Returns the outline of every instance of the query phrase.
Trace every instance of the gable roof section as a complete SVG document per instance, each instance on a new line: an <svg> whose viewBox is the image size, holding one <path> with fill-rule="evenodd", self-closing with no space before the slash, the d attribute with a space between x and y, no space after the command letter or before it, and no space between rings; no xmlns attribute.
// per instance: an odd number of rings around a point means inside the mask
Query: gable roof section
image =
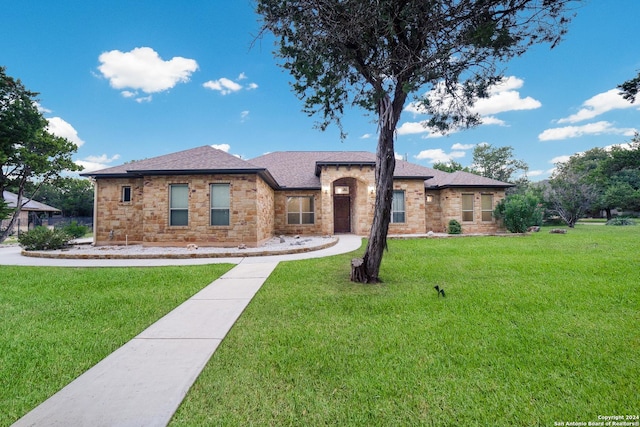
<svg viewBox="0 0 640 427"><path fill-rule="evenodd" d="M21 210L28 211L51 212L60 212L60 210L56 208L37 201L26 198L22 199L22 206ZM14 193L7 191L3 191L3 199L7 202L7 206L11 208L16 208L18 196Z"/></svg>
<svg viewBox="0 0 640 427"><path fill-rule="evenodd" d="M451 173L437 171L439 173L431 179L426 182L426 187L435 189L453 187L474 187L497 188L513 187L514 184L507 183L462 171L458 171Z"/></svg>
<svg viewBox="0 0 640 427"><path fill-rule="evenodd" d="M376 156L374 153L361 151L355 152L342 151L338 152L316 151L288 151L269 153L250 160L252 164L261 166L269 170L282 188L293 189L320 189L320 174L322 166L366 166L375 167ZM394 174L394 178L419 179L425 180L432 177L435 170L397 159Z"/></svg>
<svg viewBox="0 0 640 427"><path fill-rule="evenodd" d="M272 187L276 187L277 183L266 169L255 165L223 151L209 146L202 146L196 148L133 162L110 168L79 174L96 178L141 176L148 175L208 174L224 173L231 174L257 173Z"/></svg>

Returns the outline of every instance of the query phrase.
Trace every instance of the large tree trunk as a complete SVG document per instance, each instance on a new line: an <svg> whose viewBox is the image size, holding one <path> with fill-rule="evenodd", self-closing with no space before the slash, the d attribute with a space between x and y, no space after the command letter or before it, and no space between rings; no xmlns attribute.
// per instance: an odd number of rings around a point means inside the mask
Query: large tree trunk
<svg viewBox="0 0 640 427"><path fill-rule="evenodd" d="M394 141L395 131L406 96L400 95L396 95L393 104L387 95L380 102L379 110L380 114L380 132L378 142L375 172L376 188L376 195L373 220L370 232L368 244L362 260L358 259L352 260L351 281L366 283L380 283L379 272L384 250L386 249L387 244L386 240L391 216L391 210L393 195L393 178L395 167L395 160Z"/></svg>

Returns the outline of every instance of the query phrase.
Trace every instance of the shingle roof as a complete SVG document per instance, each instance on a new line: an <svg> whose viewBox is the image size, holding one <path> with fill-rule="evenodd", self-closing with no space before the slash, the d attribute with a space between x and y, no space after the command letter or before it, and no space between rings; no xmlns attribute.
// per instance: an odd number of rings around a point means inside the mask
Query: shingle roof
<svg viewBox="0 0 640 427"><path fill-rule="evenodd" d="M431 188L462 187L490 187L501 188L514 186L512 184L499 181L462 171L458 171L451 173L437 171L441 172L426 182L426 187Z"/></svg>
<svg viewBox="0 0 640 427"><path fill-rule="evenodd" d="M37 201L26 198L22 200L22 210L27 211L54 212L60 212L60 210L56 208ZM16 208L17 204L17 194L7 191L3 191L3 198L7 203L8 207L12 208Z"/></svg>
<svg viewBox="0 0 640 427"><path fill-rule="evenodd" d="M268 169L281 187L290 188L320 188L319 166L328 165L375 165L376 157L374 153L361 151L357 152L342 151L338 152L318 151L288 151L269 153L250 160L251 163ZM427 179L435 174L433 169L414 164L397 159L394 177L399 178L410 178Z"/></svg>
<svg viewBox="0 0 640 427"><path fill-rule="evenodd" d="M269 153L247 161L210 146L203 146L196 148L134 162L106 169L80 174L98 178L137 175L189 174L198 173L257 173L275 188L320 189L320 166L331 165L360 165L375 166L376 157L374 153L362 151L290 151ZM508 187L510 184L459 171L454 173L448 173L397 159L394 174L395 178L424 179L426 188L465 187Z"/></svg>
<svg viewBox="0 0 640 427"><path fill-rule="evenodd" d="M81 175L94 177L148 173L178 173L184 172L193 173L197 172L204 173L218 171L259 171L263 169L237 157L210 146L200 147L129 163L114 167L81 174Z"/></svg>

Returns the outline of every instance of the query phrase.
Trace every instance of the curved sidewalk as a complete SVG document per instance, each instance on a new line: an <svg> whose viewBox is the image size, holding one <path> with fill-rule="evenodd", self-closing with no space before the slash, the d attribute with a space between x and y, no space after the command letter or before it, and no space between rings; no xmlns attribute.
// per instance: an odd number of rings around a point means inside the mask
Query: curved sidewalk
<svg viewBox="0 0 640 427"><path fill-rule="evenodd" d="M116 260L61 260L23 257L31 263L14 265L53 265L75 267L123 266L122 261L136 261L128 266L175 265L229 262L237 265L100 362L16 422L13 426L166 426L213 353L246 307L279 262L328 256L350 252L360 247L362 239L357 236L344 235L334 247L316 251L297 254L244 258L198 259L171 260L175 263L157 263L168 260L144 259ZM0 265L18 260L4 248L0 250ZM63 263L48 264L53 261L65 261Z"/></svg>

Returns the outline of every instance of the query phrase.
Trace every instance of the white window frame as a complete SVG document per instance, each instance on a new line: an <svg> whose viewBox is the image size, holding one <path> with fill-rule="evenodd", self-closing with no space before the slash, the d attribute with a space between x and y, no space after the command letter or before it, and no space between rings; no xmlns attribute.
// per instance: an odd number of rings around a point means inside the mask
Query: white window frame
<svg viewBox="0 0 640 427"><path fill-rule="evenodd" d="M461 217L463 222L472 222L474 221L475 195L470 193L463 193L461 196ZM470 197L471 203L471 209L465 209L465 202L464 204L465 197ZM465 219L465 214L469 214L470 212L471 218L472 219Z"/></svg>
<svg viewBox="0 0 640 427"><path fill-rule="evenodd" d="M406 215L405 190L393 190L393 196L391 212L391 223L406 223Z"/></svg>
<svg viewBox="0 0 640 427"><path fill-rule="evenodd" d="M481 205L482 221L485 222L492 222L493 220L493 194L485 193L487 194L481 194ZM489 197L489 208L485 210L485 198ZM485 219L485 215L487 215L488 213L488 219Z"/></svg>
<svg viewBox="0 0 640 427"><path fill-rule="evenodd" d="M211 183L210 186L210 226L229 226L231 221L230 215L231 211L231 185L228 183ZM226 200L220 200L220 198L214 198L214 188L223 188L224 186L227 190L227 195ZM222 213L226 213L226 223L218 223L214 224L214 212Z"/></svg>
<svg viewBox="0 0 640 427"><path fill-rule="evenodd" d="M314 196L287 196L287 210L286 217L287 225L311 225L315 224L315 203ZM304 200L309 200L311 211L303 211ZM293 211L288 210L289 209L293 201L294 205L297 200L297 210ZM310 221L305 221L305 218L310 218Z"/></svg>
<svg viewBox="0 0 640 427"><path fill-rule="evenodd" d="M188 204L189 192L189 188L188 184L181 184L178 183L174 184L169 184L169 226L175 227L182 226L188 226L189 220L189 209ZM174 206L173 195L173 188L186 188L187 192L187 203L186 207L180 206ZM186 212L186 217L187 219L186 224L174 224L173 213L183 212L182 211Z"/></svg>

